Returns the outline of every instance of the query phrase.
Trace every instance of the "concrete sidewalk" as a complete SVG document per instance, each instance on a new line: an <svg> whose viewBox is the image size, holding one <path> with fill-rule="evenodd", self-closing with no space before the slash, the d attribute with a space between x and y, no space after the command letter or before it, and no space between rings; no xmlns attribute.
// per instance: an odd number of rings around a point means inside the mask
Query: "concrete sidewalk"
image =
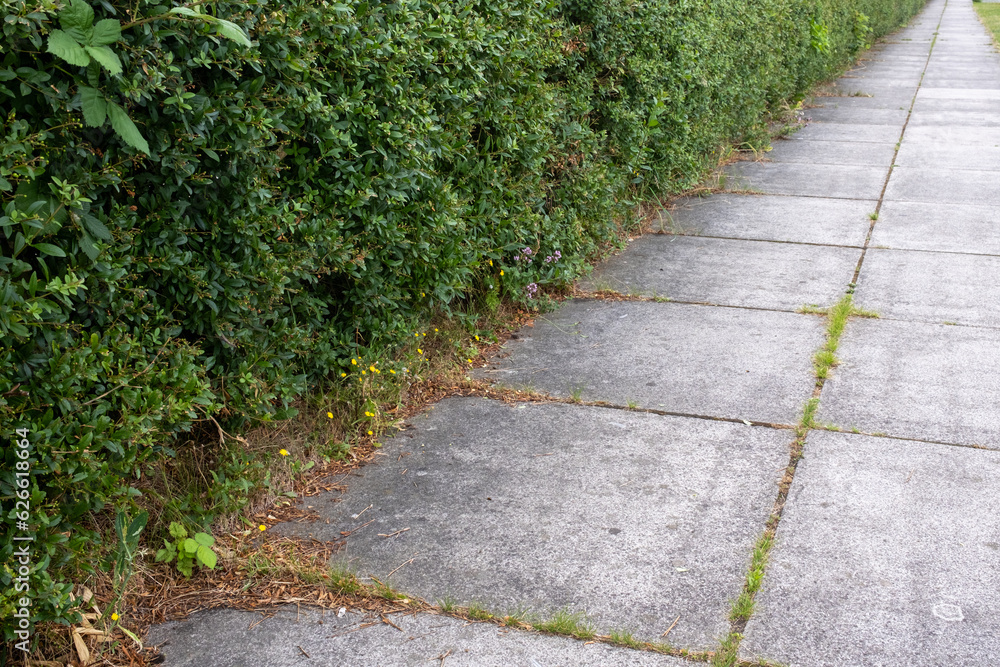
<svg viewBox="0 0 1000 667"><path fill-rule="evenodd" d="M586 298L569 301L512 340L482 375L506 386L545 392L559 402L509 404L478 398L447 398L384 446L385 458L351 476L346 493L315 499L328 522L276 526L279 533L330 540L359 527L358 512L375 521L349 538L339 561L424 600L546 618L563 611L584 613L601 635L614 631L700 653L737 640L740 660L796 666L993 666L1000 656L1000 326L1000 58L968 1L933 0L909 26L879 45L807 113L813 121L757 161L727 167L731 192L685 201L662 218L662 233L644 236L600 268L582 288L622 293L629 299ZM365 623L363 615L282 614L254 625L257 614L219 609L152 629L148 643L162 643L167 665L526 665L691 665L694 660L426 615L393 618L400 628ZM829 378L817 380L812 357L827 339L828 317L815 313L847 295L880 317L849 319ZM776 524L773 546L750 621L731 617L732 604L744 591L755 545ZM802 429L803 410L819 400L815 420Z"/></svg>

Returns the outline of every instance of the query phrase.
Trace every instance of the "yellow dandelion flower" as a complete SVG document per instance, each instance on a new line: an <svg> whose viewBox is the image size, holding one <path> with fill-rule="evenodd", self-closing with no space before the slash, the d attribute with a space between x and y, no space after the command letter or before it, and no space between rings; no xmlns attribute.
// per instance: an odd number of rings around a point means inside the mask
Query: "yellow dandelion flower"
<svg viewBox="0 0 1000 667"><path fill-rule="evenodd" d="M362 370L361 373L362 375L366 375L366 371L364 370Z"/></svg>
<svg viewBox="0 0 1000 667"><path fill-rule="evenodd" d="M289 452L285 449L281 449L278 453L282 456L288 456L289 454Z"/></svg>
<svg viewBox="0 0 1000 667"><path fill-rule="evenodd" d="M500 276L503 276L504 275L504 271L502 269L500 272Z"/></svg>
<svg viewBox="0 0 1000 667"><path fill-rule="evenodd" d="M341 377L346 377L347 375L347 373L346 372L342 372L341 375Z"/></svg>
<svg viewBox="0 0 1000 667"><path fill-rule="evenodd" d="M415 335L414 333L415 337L419 338L419 333L415 333Z"/></svg>
<svg viewBox="0 0 1000 667"><path fill-rule="evenodd" d="M261 524L259 527L259 530L263 532L264 531L267 529L265 525Z"/></svg>
<svg viewBox="0 0 1000 667"><path fill-rule="evenodd" d="M333 413L328 411L327 414L328 418L333 419L334 417Z"/></svg>
<svg viewBox="0 0 1000 667"><path fill-rule="evenodd" d="M421 297L425 297L425 293L423 292L421 292Z"/></svg>
<svg viewBox="0 0 1000 667"><path fill-rule="evenodd" d="M113 613L111 616L111 618L113 621L117 621L119 619L119 615L117 613Z"/></svg>
<svg viewBox="0 0 1000 667"><path fill-rule="evenodd" d="M380 374L381 371L378 369L374 369L373 373Z"/></svg>
<svg viewBox="0 0 1000 667"><path fill-rule="evenodd" d="M478 335L475 335L475 338L478 342L480 339Z"/></svg>
<svg viewBox="0 0 1000 667"><path fill-rule="evenodd" d="M371 372L375 372L375 368L374 365L370 365L369 368L369 369Z"/></svg>
<svg viewBox="0 0 1000 667"><path fill-rule="evenodd" d="M440 331L436 328L433 330L436 332Z"/></svg>
<svg viewBox="0 0 1000 667"><path fill-rule="evenodd" d="M352 361L352 365L357 365L357 360L353 358L352 357L351 363Z"/></svg>
<svg viewBox="0 0 1000 667"><path fill-rule="evenodd" d="M489 260L489 265L492 266L493 266L493 264L492 260Z"/></svg>
<svg viewBox="0 0 1000 667"><path fill-rule="evenodd" d="M396 374L395 370L390 369L390 373L392 374Z"/></svg>
<svg viewBox="0 0 1000 667"><path fill-rule="evenodd" d="M418 354L423 354L423 353L422 349L418 348L417 350Z"/></svg>
<svg viewBox="0 0 1000 667"><path fill-rule="evenodd" d="M473 359L467 359L468 363L471 363L469 364L473 363L472 360Z"/></svg>
<svg viewBox="0 0 1000 667"><path fill-rule="evenodd" d="M372 430L368 430L368 435L373 435L373 431Z"/></svg>

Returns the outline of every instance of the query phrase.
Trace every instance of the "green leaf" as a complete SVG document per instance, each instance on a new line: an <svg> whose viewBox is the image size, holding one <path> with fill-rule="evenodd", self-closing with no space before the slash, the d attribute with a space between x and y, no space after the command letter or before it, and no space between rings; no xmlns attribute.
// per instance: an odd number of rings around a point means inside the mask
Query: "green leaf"
<svg viewBox="0 0 1000 667"><path fill-rule="evenodd" d="M200 545L193 539L187 537L182 543L184 551L190 554L196 553Z"/></svg>
<svg viewBox="0 0 1000 667"><path fill-rule="evenodd" d="M185 538L187 536L187 532L183 525L177 522L171 522L169 525L169 532L172 537L179 539Z"/></svg>
<svg viewBox="0 0 1000 667"><path fill-rule="evenodd" d="M211 547L214 543L214 538L210 535L202 532L198 532L194 537L195 541L202 545L207 547Z"/></svg>
<svg viewBox="0 0 1000 667"><path fill-rule="evenodd" d="M59 247L48 243L34 243L30 246L46 255L58 257L66 257L66 253Z"/></svg>
<svg viewBox="0 0 1000 667"><path fill-rule="evenodd" d="M86 232L80 237L80 248L92 261L96 260L100 253L94 242Z"/></svg>
<svg viewBox="0 0 1000 667"><path fill-rule="evenodd" d="M151 152L147 142L142 136L136 126L123 109L115 103L108 101L108 113L112 127L125 143L142 152L148 155Z"/></svg>
<svg viewBox="0 0 1000 667"><path fill-rule="evenodd" d="M90 46L83 47L89 55L96 61L100 63L109 73L116 76L122 74L122 65L118 56L108 46L100 46L96 47Z"/></svg>
<svg viewBox="0 0 1000 667"><path fill-rule="evenodd" d="M219 35L247 47L251 46L250 40L246 33L238 26L234 23L208 15L196 12L187 7L177 7L170 10L169 14L181 15L199 19L214 24Z"/></svg>
<svg viewBox="0 0 1000 667"><path fill-rule="evenodd" d="M249 38L242 28L229 21L221 19L213 19L216 24L216 29L219 35L244 46L251 47L251 42Z"/></svg>
<svg viewBox="0 0 1000 667"><path fill-rule="evenodd" d="M94 11L92 7L86 2L82 0L71 0L73 1L58 14L61 25L65 29L77 28L83 30L89 29L93 25Z"/></svg>
<svg viewBox="0 0 1000 667"><path fill-rule="evenodd" d="M208 546L199 546L196 554L199 562L210 569L214 569L217 562L217 556Z"/></svg>
<svg viewBox="0 0 1000 667"><path fill-rule="evenodd" d="M107 113L107 103L102 93L96 89L86 86L80 85L79 90L81 97L81 106L86 124L91 127L99 127L105 124Z"/></svg>
<svg viewBox="0 0 1000 667"><path fill-rule="evenodd" d="M78 213L85 229L95 238L108 241L112 239L112 235L106 226L98 218L86 213Z"/></svg>
<svg viewBox="0 0 1000 667"><path fill-rule="evenodd" d="M91 42L92 46L103 46L115 43L121 39L121 27L118 21L111 19L105 19L98 22L94 27L93 36Z"/></svg>
<svg viewBox="0 0 1000 667"><path fill-rule="evenodd" d="M47 51L73 65L80 66L87 66L90 62L90 57L84 49L71 37L66 33L60 30L54 30L49 34Z"/></svg>

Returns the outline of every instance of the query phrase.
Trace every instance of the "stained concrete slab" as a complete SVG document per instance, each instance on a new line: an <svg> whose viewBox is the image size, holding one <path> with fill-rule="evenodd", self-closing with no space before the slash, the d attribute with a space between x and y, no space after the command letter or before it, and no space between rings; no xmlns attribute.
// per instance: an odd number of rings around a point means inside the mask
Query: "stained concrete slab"
<svg viewBox="0 0 1000 667"><path fill-rule="evenodd" d="M918 103L921 99L968 100L1000 100L1000 91L993 89L973 89L935 88L928 86L922 86L917 96Z"/></svg>
<svg viewBox="0 0 1000 667"><path fill-rule="evenodd" d="M875 311L888 318L942 323L947 322L970 325L1000 327L1000 257L991 256L915 251L870 249L866 255L855 293L855 302L861 307Z"/></svg>
<svg viewBox="0 0 1000 667"><path fill-rule="evenodd" d="M503 348L509 357L495 359L496 368L481 374L507 386L529 387L558 396L568 397L578 390L583 399L626 405L630 400L641 407L691 414L789 424L796 422L804 400L808 398L813 386L811 356L822 340L823 320L814 316L780 312L667 303L572 300L522 331Z"/></svg>
<svg viewBox="0 0 1000 667"><path fill-rule="evenodd" d="M763 193L852 199L877 199L880 195L889 169L881 166L876 167L848 165L741 162L727 166L725 170L729 177L726 183L727 190L749 190Z"/></svg>
<svg viewBox="0 0 1000 667"><path fill-rule="evenodd" d="M1000 113L996 112L941 111L933 113L923 111L915 114L911 119L910 127L914 127L926 125L957 126L1000 127Z"/></svg>
<svg viewBox="0 0 1000 667"><path fill-rule="evenodd" d="M941 144L968 144L982 146L1000 146L1000 127L986 127L952 126L948 127L925 125L927 126L915 126L907 128L904 141Z"/></svg>
<svg viewBox="0 0 1000 667"><path fill-rule="evenodd" d="M900 138L900 129L889 125L864 124L819 123L812 123L788 136L787 140L828 141L864 142L895 144Z"/></svg>
<svg viewBox="0 0 1000 667"><path fill-rule="evenodd" d="M886 320L855 320L846 329L837 352L841 363L827 380L823 390L817 420L847 429L856 428L868 433L885 433L892 436L1000 449L1000 377L995 370L1000 364L1000 330L973 327Z"/></svg>
<svg viewBox="0 0 1000 667"><path fill-rule="evenodd" d="M991 667L1000 653L1000 597L1000 524L984 518L1000 516L1000 453L855 435L814 431L809 435L780 524L754 616L747 625L740 653L746 659L761 658L801 667L869 665L908 667Z"/></svg>
<svg viewBox="0 0 1000 667"><path fill-rule="evenodd" d="M666 297L674 300L789 310L794 311L804 304L832 305L842 297L852 279L862 249L817 246L770 242L667 235L647 235L632 242L625 251L611 258L599 267L594 275L579 285L584 290L610 289L626 294Z"/></svg>
<svg viewBox="0 0 1000 667"><path fill-rule="evenodd" d="M324 540L339 539L342 531L353 531L337 560L406 592L432 601L450 597L461 606L474 602L497 614L523 609L545 617L559 609L587 613L601 632L627 628L643 639L656 640L681 616L668 639L675 646L708 649L728 631L728 601L739 595L750 551L772 508L776 487L787 463L792 431L605 408L548 403L511 405L481 398L448 398L411 422L408 431L384 443L382 460L345 479L347 490L334 505L314 498L329 523L283 524L271 530Z"/></svg>
<svg viewBox="0 0 1000 667"><path fill-rule="evenodd" d="M911 168L931 166L941 169L987 171L1000 171L1000 147L986 146L975 146L967 144L950 144L912 143L904 140L895 161L898 166ZM996 117L1000 123L1000 114Z"/></svg>
<svg viewBox="0 0 1000 667"><path fill-rule="evenodd" d="M336 613L307 608L283 607L272 617L263 619L260 613L218 609L199 613L187 619L154 627L146 643L158 644L167 642L161 649L164 667L238 667L301 667L305 665L339 665L393 667L413 667L444 664L452 666L514 665L528 667L572 667L579 665L598 667L681 667L690 664L677 658L569 639L501 628L490 623L472 623L445 616L426 614L392 614L387 617L399 630L375 617L349 610L339 619Z"/></svg>
<svg viewBox="0 0 1000 667"><path fill-rule="evenodd" d="M718 193L704 197L691 197L677 201L672 211L661 211L653 228L661 231L695 235L850 246L862 246L871 223L868 215L876 210L877 201L830 199L810 197L778 196Z"/></svg>
<svg viewBox="0 0 1000 667"><path fill-rule="evenodd" d="M899 202L888 201L883 204L878 221L872 233L871 246L904 249L976 253L1000 255L1000 208L982 205Z"/></svg>
<svg viewBox="0 0 1000 667"><path fill-rule="evenodd" d="M806 100L807 111L812 108L826 107L837 108L907 110L912 100L912 96L892 98L883 97L854 97L817 95Z"/></svg>
<svg viewBox="0 0 1000 667"><path fill-rule="evenodd" d="M762 162L775 162L813 164L831 164L888 167L892 163L895 150L894 144L885 144L862 142L824 141L786 141L776 140L772 145L772 149L762 155Z"/></svg>
<svg viewBox="0 0 1000 667"><path fill-rule="evenodd" d="M953 169L901 167L894 169L883 198L888 201L903 201L964 204L969 202L995 206L1000 204L1000 188L997 188L997 172L967 169L957 172Z"/></svg>
<svg viewBox="0 0 1000 667"><path fill-rule="evenodd" d="M838 108L831 106L808 109L803 113L812 121L833 123L856 124L888 125L895 126L901 132L907 116L907 110L891 109L866 109Z"/></svg>

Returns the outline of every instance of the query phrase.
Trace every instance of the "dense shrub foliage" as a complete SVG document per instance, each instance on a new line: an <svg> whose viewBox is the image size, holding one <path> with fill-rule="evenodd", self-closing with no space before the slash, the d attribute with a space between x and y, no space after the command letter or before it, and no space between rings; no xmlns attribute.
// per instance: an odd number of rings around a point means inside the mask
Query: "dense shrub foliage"
<svg viewBox="0 0 1000 667"><path fill-rule="evenodd" d="M252 0L172 7L148 0L4 0L0 62L0 197L0 424L29 432L31 525L35 540L30 594L36 621L61 617L68 605L67 587L49 576L71 563L94 538L92 514L127 497L151 460L168 455L175 436L211 415L228 421L282 417L311 379L354 372L349 359L367 349L392 349L431 313L465 300L532 297L538 284L562 284L580 273L586 259L614 237L638 198L684 188L695 181L727 142L759 139L765 113L842 65L871 39L907 20L920 0L343 0ZM10 617L16 456L5 440L0 488L4 525L0 546L0 616Z"/></svg>

